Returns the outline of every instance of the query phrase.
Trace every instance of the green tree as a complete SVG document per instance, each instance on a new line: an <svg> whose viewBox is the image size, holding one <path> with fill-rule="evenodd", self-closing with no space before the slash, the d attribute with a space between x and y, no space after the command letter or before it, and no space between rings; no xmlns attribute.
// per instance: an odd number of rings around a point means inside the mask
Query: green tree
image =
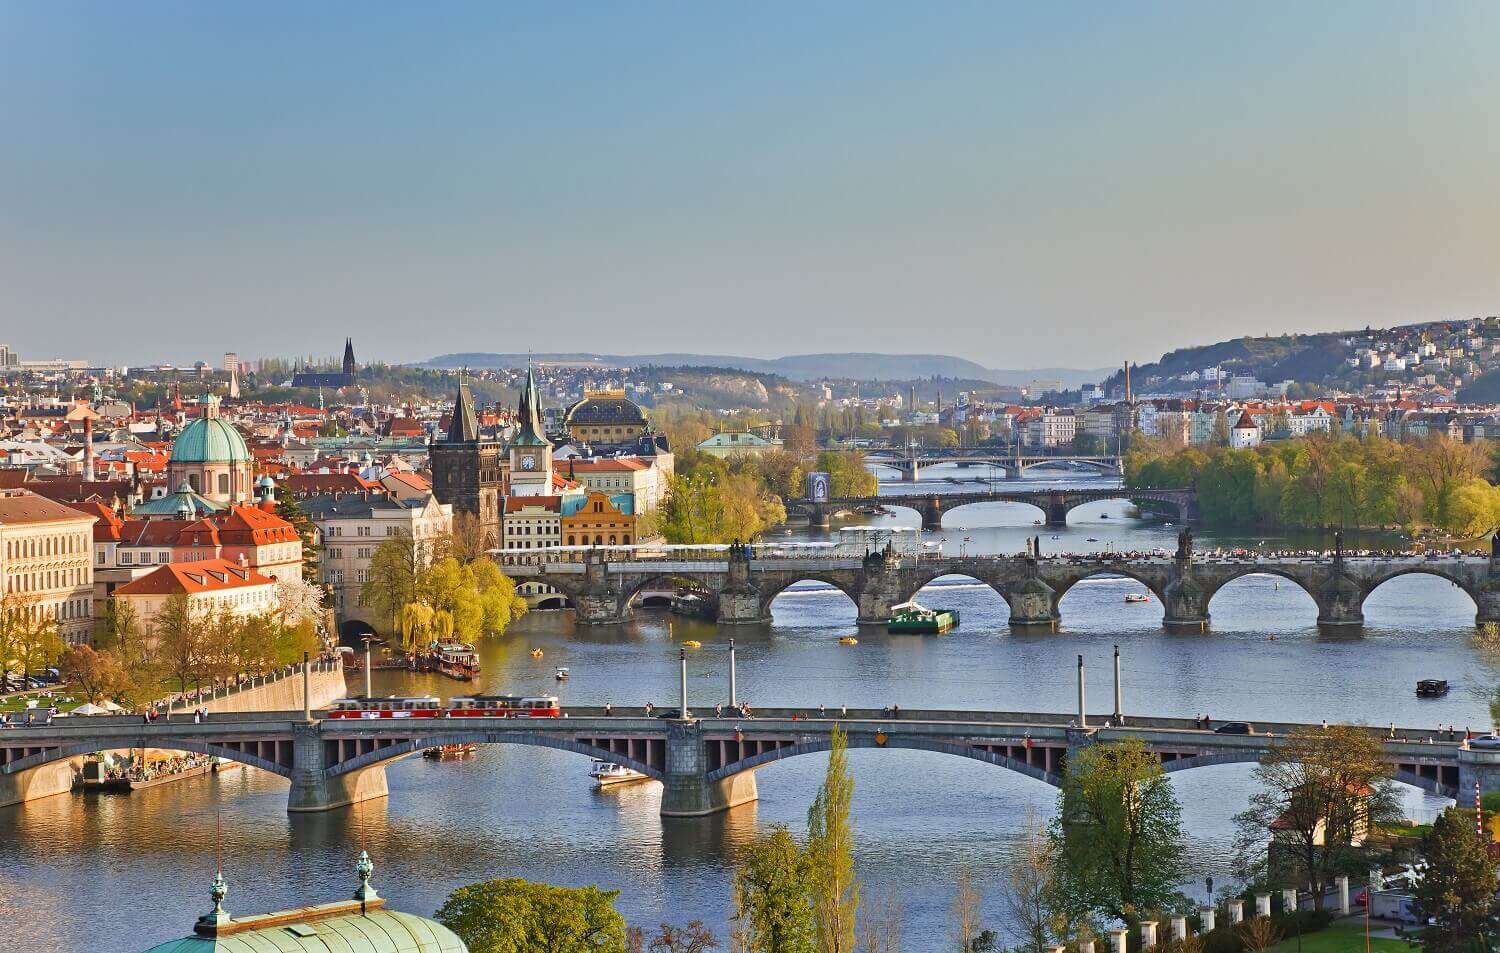
<svg viewBox="0 0 1500 953"><path fill-rule="evenodd" d="M318 532L316 527L301 507L299 502L286 485L276 487L276 514L292 525L300 537L302 546L302 577L307 583L318 584L318 568L320 552L318 544Z"/></svg>
<svg viewBox="0 0 1500 953"><path fill-rule="evenodd" d="M1324 892L1338 874L1357 872L1367 860L1358 848L1350 847L1371 826L1400 818L1399 804L1389 780L1392 769L1384 762L1381 741L1368 730L1357 726L1337 725L1299 730L1264 755L1252 774L1262 787L1251 797L1248 809L1236 816L1240 865L1248 871L1268 873L1272 879L1310 888L1316 909L1322 909ZM1265 847L1274 823L1284 867L1268 870L1270 856Z"/></svg>
<svg viewBox="0 0 1500 953"><path fill-rule="evenodd" d="M815 874L808 854L798 845L784 826L776 826L741 849L737 858L733 884L735 935L739 949L746 953L818 953L818 934L812 899Z"/></svg>
<svg viewBox="0 0 1500 953"><path fill-rule="evenodd" d="M361 590L362 600L394 623L402 607L419 599L422 576L431 558L426 548L407 534L385 539L371 556L367 579Z"/></svg>
<svg viewBox="0 0 1500 953"><path fill-rule="evenodd" d="M97 651L86 645L78 645L70 648L62 654L58 665L61 676L70 689L84 696L87 701L96 704L103 699L115 697L128 683L126 673L109 649Z"/></svg>
<svg viewBox="0 0 1500 953"><path fill-rule="evenodd" d="M0 600L0 670L15 666L24 674L46 666L59 657L65 648L57 627L55 615L30 594L6 593Z"/></svg>
<svg viewBox="0 0 1500 953"><path fill-rule="evenodd" d="M1094 911L1125 922L1134 930L1143 912L1170 903L1183 876L1184 839L1181 826L1180 806L1160 764L1138 737L1086 746L1070 756L1052 834L1059 861L1059 898L1079 921Z"/></svg>
<svg viewBox="0 0 1500 953"><path fill-rule="evenodd" d="M1414 891L1420 917L1434 918L1437 923L1424 934L1424 949L1434 951L1489 949L1488 943L1475 944L1473 940L1493 935L1497 868L1497 862L1475 831L1472 814L1450 807L1439 816L1421 842L1420 853L1426 865Z"/></svg>
<svg viewBox="0 0 1500 953"><path fill-rule="evenodd" d="M813 872L812 890L820 953L854 953L860 885L854 870L852 829L850 815L854 784L847 759L847 737L841 726L835 725L832 734L832 745L824 781L808 813L808 852Z"/></svg>
<svg viewBox="0 0 1500 953"><path fill-rule="evenodd" d="M179 594L168 597L150 621L150 630L155 644L157 656L167 672L177 679L180 691L186 691L189 683L203 676L207 656L204 637L202 613L194 610L187 596Z"/></svg>
<svg viewBox="0 0 1500 953"><path fill-rule="evenodd" d="M597 887L569 888L533 883L517 877L480 882L453 890L436 913L434 918L457 934L472 953L625 953L625 922L613 906L618 891L601 891Z"/></svg>

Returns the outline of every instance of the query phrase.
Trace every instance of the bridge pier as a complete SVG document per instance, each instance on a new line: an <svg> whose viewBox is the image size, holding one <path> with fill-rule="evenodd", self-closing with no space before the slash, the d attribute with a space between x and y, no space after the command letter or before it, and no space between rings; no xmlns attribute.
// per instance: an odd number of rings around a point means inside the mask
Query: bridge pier
<svg viewBox="0 0 1500 953"><path fill-rule="evenodd" d="M1070 508L1066 498L1063 494L1053 494L1049 499L1045 508L1046 512L1046 525L1050 527L1063 527L1067 525L1067 514Z"/></svg>
<svg viewBox="0 0 1500 953"><path fill-rule="evenodd" d="M1356 627L1364 624L1362 606L1366 590L1344 573L1343 559L1335 557L1329 576L1312 594L1318 607L1317 625L1327 627Z"/></svg>
<svg viewBox="0 0 1500 953"><path fill-rule="evenodd" d="M361 801L388 796L388 789L384 761L331 777L327 774L324 743L317 723L297 724L293 730L293 768L287 809L289 813L307 813L327 811L349 806Z"/></svg>
<svg viewBox="0 0 1500 953"><path fill-rule="evenodd" d="M68 758L9 774L0 774L0 808L60 794L71 792L81 758Z"/></svg>
<svg viewBox="0 0 1500 953"><path fill-rule="evenodd" d="M1054 589L1043 582L1033 574L1003 591L1009 608L1009 626L1016 628L1045 628L1055 630L1061 617L1057 609L1058 598Z"/></svg>
<svg viewBox="0 0 1500 953"><path fill-rule="evenodd" d="M1162 595L1164 612L1163 619L1163 628L1180 631L1206 631L1211 620L1208 604L1212 594L1193 576L1186 561L1179 558L1174 565L1174 577L1164 590Z"/></svg>
<svg viewBox="0 0 1500 953"><path fill-rule="evenodd" d="M810 504L807 509L809 526L815 528L829 528L831 524L830 508L822 502Z"/></svg>
<svg viewBox="0 0 1500 953"><path fill-rule="evenodd" d="M922 500L916 507L921 517L923 530L940 530L942 526L942 516L943 510L941 501L935 497Z"/></svg>
<svg viewBox="0 0 1500 953"><path fill-rule="evenodd" d="M584 588L574 599L576 622L583 625L608 625L621 624L630 617L629 605L624 605L619 589L611 584L608 573L608 566L602 554L595 551L589 551L585 556Z"/></svg>
<svg viewBox="0 0 1500 953"><path fill-rule="evenodd" d="M700 817L720 812L759 799L754 770L749 770L715 781L709 780L700 722L675 720L667 723L666 764L660 813L664 817Z"/></svg>
<svg viewBox="0 0 1500 953"><path fill-rule="evenodd" d="M1500 588L1490 588L1486 586L1473 593L1477 608L1476 617L1476 627L1481 628L1500 626ZM1492 565L1490 570L1492 579L1500 579L1500 568Z"/></svg>
<svg viewBox="0 0 1500 953"><path fill-rule="evenodd" d="M1458 752L1458 799L1461 805L1471 795L1477 782L1482 793L1500 791L1500 751L1460 748Z"/></svg>
<svg viewBox="0 0 1500 953"><path fill-rule="evenodd" d="M727 577L718 597L717 621L721 624L763 624L771 621L769 600L764 599L760 590L750 581L750 564L746 550L731 548L727 565Z"/></svg>

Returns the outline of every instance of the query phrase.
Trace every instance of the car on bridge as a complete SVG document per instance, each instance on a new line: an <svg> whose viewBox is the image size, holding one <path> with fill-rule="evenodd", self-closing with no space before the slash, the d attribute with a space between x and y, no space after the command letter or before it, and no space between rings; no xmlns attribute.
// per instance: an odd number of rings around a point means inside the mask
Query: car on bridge
<svg viewBox="0 0 1500 953"><path fill-rule="evenodd" d="M1215 728L1213 733L1229 735L1253 735L1255 732L1252 724L1245 722L1229 722Z"/></svg>

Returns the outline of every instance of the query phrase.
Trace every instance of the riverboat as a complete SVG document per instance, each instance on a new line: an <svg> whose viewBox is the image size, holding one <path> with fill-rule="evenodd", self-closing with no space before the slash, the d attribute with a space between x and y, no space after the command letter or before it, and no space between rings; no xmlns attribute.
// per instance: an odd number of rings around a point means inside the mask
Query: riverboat
<svg viewBox="0 0 1500 953"><path fill-rule="evenodd" d="M430 760L449 760L469 757L477 751L477 743L456 743L452 744L445 744L423 750L423 757Z"/></svg>
<svg viewBox="0 0 1500 953"><path fill-rule="evenodd" d="M1138 593L1129 593L1124 596L1124 602L1133 604L1148 603L1150 598L1147 595Z"/></svg>
<svg viewBox="0 0 1500 953"><path fill-rule="evenodd" d="M1446 680L1432 679L1425 679L1417 682L1416 689L1416 696L1432 698L1445 696L1449 691L1449 685Z"/></svg>
<svg viewBox="0 0 1500 953"><path fill-rule="evenodd" d="M478 679L480 672L480 662L477 654L472 646L466 643L443 643L433 649L431 655L434 668L443 675L461 681L473 681Z"/></svg>
<svg viewBox="0 0 1500 953"><path fill-rule="evenodd" d="M888 632L892 634L938 634L950 631L959 625L960 617L957 610L947 609L927 609L913 603L897 612L887 625Z"/></svg>
<svg viewBox="0 0 1500 953"><path fill-rule="evenodd" d="M589 770L589 775L594 781L596 788L602 788L619 784L644 780L648 778L647 774L613 763L594 759Z"/></svg>

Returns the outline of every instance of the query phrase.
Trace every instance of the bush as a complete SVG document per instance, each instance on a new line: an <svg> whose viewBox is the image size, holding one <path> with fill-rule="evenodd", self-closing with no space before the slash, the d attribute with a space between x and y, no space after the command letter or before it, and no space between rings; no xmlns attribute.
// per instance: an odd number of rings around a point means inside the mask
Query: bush
<svg viewBox="0 0 1500 953"><path fill-rule="evenodd" d="M1238 935L1226 925L1217 927L1215 930L1199 935L1204 953L1243 953L1244 947Z"/></svg>
<svg viewBox="0 0 1500 953"><path fill-rule="evenodd" d="M1300 910L1294 913L1277 915L1272 920L1283 938L1309 934L1325 929L1330 926L1334 918L1332 911Z"/></svg>

